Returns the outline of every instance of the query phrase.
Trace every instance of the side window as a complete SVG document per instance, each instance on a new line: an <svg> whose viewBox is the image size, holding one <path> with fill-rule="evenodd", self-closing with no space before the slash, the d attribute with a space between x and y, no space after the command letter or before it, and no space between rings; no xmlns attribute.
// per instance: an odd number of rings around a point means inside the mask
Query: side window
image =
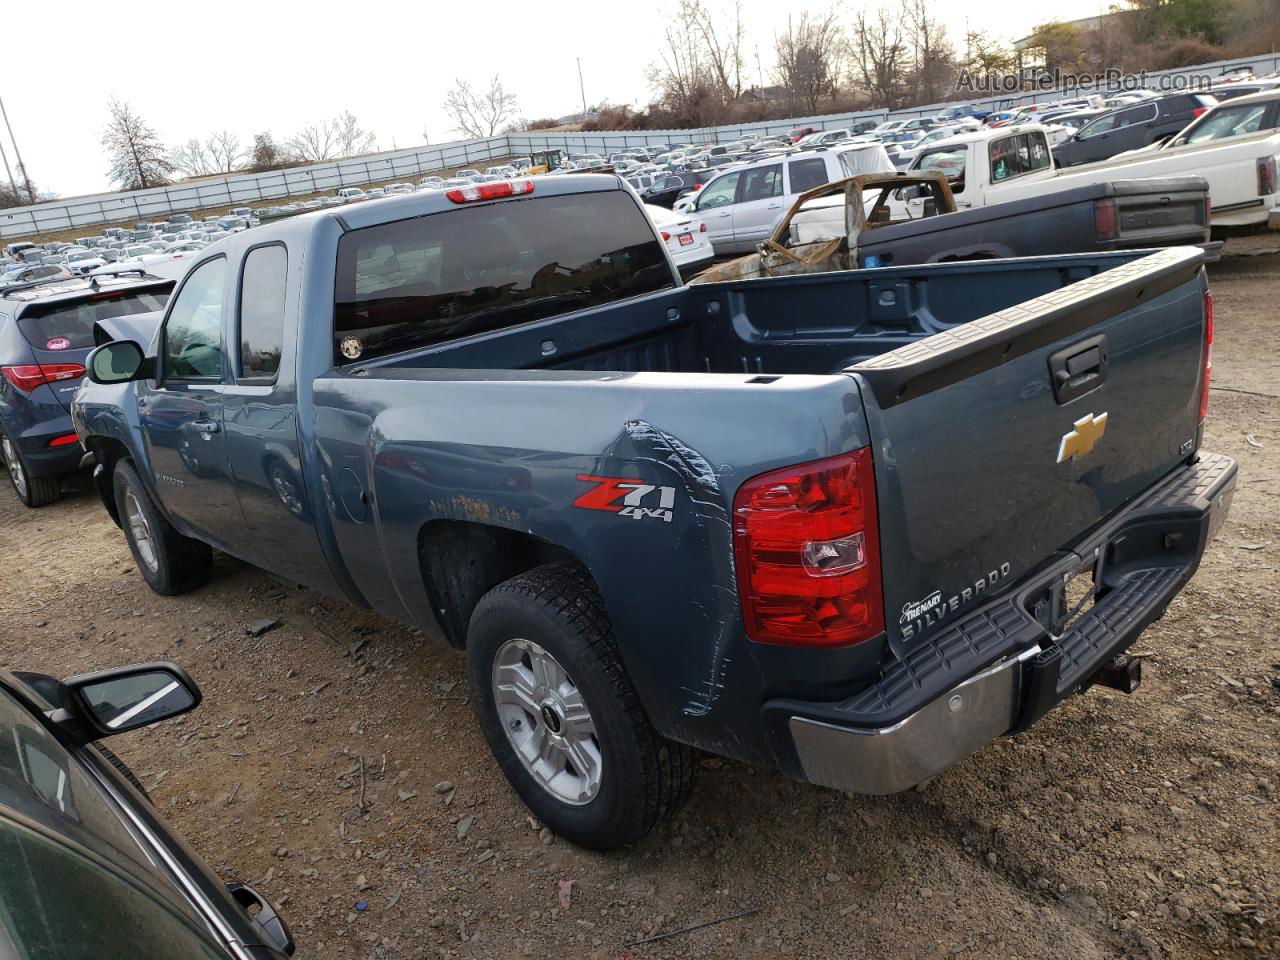
<svg viewBox="0 0 1280 960"><path fill-rule="evenodd" d="M173 302L164 331L162 354L164 379L181 381L200 380L219 380L221 376L221 329L226 259L221 257L200 265L191 272Z"/></svg>
<svg viewBox="0 0 1280 960"><path fill-rule="evenodd" d="M703 191L696 204L696 209L701 210L711 209L734 204L738 181L740 174L735 172L724 176L709 184Z"/></svg>
<svg viewBox="0 0 1280 960"><path fill-rule="evenodd" d="M1157 113L1157 108L1155 104L1146 104L1121 112L1117 126L1122 127L1133 126L1154 119Z"/></svg>
<svg viewBox="0 0 1280 960"><path fill-rule="evenodd" d="M787 163L790 182L790 193L803 193L809 190L827 183L828 178L825 160L821 157L813 157Z"/></svg>
<svg viewBox="0 0 1280 960"><path fill-rule="evenodd" d="M1103 115L1088 123L1082 127L1077 135L1077 139L1086 140L1103 133L1111 130L1117 126L1120 113L1116 112Z"/></svg>
<svg viewBox="0 0 1280 960"><path fill-rule="evenodd" d="M782 165L778 163L746 170L741 173L741 184L739 194L739 202L747 202L772 198L782 194Z"/></svg>
<svg viewBox="0 0 1280 960"><path fill-rule="evenodd" d="M915 168L924 171L940 171L947 177L953 194L962 194L965 188L968 150L964 144L950 147L939 147L920 155Z"/></svg>
<svg viewBox="0 0 1280 960"><path fill-rule="evenodd" d="M1049 150L1043 134L1035 132L1013 136L992 142L990 146L990 175L992 182L999 182L1047 168L1051 165Z"/></svg>
<svg viewBox="0 0 1280 960"><path fill-rule="evenodd" d="M247 254L242 271L239 308L240 376L244 379L273 379L277 374L282 350L286 280L288 260L286 249L279 244L253 249Z"/></svg>

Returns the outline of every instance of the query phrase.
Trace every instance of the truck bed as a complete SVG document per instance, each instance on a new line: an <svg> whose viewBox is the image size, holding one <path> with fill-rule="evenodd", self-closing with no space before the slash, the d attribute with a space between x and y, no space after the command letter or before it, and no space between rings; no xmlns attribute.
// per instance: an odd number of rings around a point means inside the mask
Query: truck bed
<svg viewBox="0 0 1280 960"><path fill-rule="evenodd" d="M990 263L942 264L686 286L642 299L479 335L389 357L360 368L379 377L409 377L418 369L564 370L772 375L836 373L886 352L1132 262L1154 251L1128 251L1093 255L1020 258Z"/></svg>

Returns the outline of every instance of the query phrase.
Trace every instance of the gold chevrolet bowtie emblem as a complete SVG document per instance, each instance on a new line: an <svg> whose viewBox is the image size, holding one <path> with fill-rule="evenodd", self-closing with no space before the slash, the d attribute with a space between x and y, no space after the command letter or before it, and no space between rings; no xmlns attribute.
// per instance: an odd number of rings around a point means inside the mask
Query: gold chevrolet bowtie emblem
<svg viewBox="0 0 1280 960"><path fill-rule="evenodd" d="M1061 463L1069 459L1082 458L1090 453L1106 429L1108 414L1105 412L1096 417L1091 413L1074 422L1073 429L1064 434L1061 440L1056 462Z"/></svg>

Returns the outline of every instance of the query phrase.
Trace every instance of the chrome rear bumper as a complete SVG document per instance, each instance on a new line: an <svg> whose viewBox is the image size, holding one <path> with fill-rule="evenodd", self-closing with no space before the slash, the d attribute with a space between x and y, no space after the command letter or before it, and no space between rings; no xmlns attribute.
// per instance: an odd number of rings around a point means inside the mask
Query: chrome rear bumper
<svg viewBox="0 0 1280 960"><path fill-rule="evenodd" d="M1017 722L1022 696L1022 663L1042 652L1038 646L980 672L891 727L867 729L848 728L801 717L791 717L790 728L806 779L813 783L860 794L888 794L903 791L935 775L1009 731Z"/></svg>

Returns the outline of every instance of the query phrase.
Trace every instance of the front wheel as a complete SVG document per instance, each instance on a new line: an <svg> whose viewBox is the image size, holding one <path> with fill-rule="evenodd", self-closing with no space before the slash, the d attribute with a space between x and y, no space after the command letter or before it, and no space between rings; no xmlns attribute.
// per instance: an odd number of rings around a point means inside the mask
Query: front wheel
<svg viewBox="0 0 1280 960"><path fill-rule="evenodd" d="M37 508L56 501L61 498L61 478L56 476L50 477L32 477L16 446L6 434L0 434L0 457L4 462L10 482L21 502L27 507Z"/></svg>
<svg viewBox="0 0 1280 960"><path fill-rule="evenodd" d="M545 564L496 586L479 601L470 621L467 640L468 671L478 720L502 771L524 802L552 831L579 845L595 849L611 849L637 843L659 822L678 810L691 792L696 765L692 748L663 738L654 730L623 667L600 595L587 573L574 563Z"/></svg>
<svg viewBox="0 0 1280 960"><path fill-rule="evenodd" d="M212 562L211 548L206 543L182 536L158 510L130 462L122 459L115 465L114 486L118 514L132 554L141 574L152 589L161 595L174 595L189 591L202 584L208 577Z"/></svg>

